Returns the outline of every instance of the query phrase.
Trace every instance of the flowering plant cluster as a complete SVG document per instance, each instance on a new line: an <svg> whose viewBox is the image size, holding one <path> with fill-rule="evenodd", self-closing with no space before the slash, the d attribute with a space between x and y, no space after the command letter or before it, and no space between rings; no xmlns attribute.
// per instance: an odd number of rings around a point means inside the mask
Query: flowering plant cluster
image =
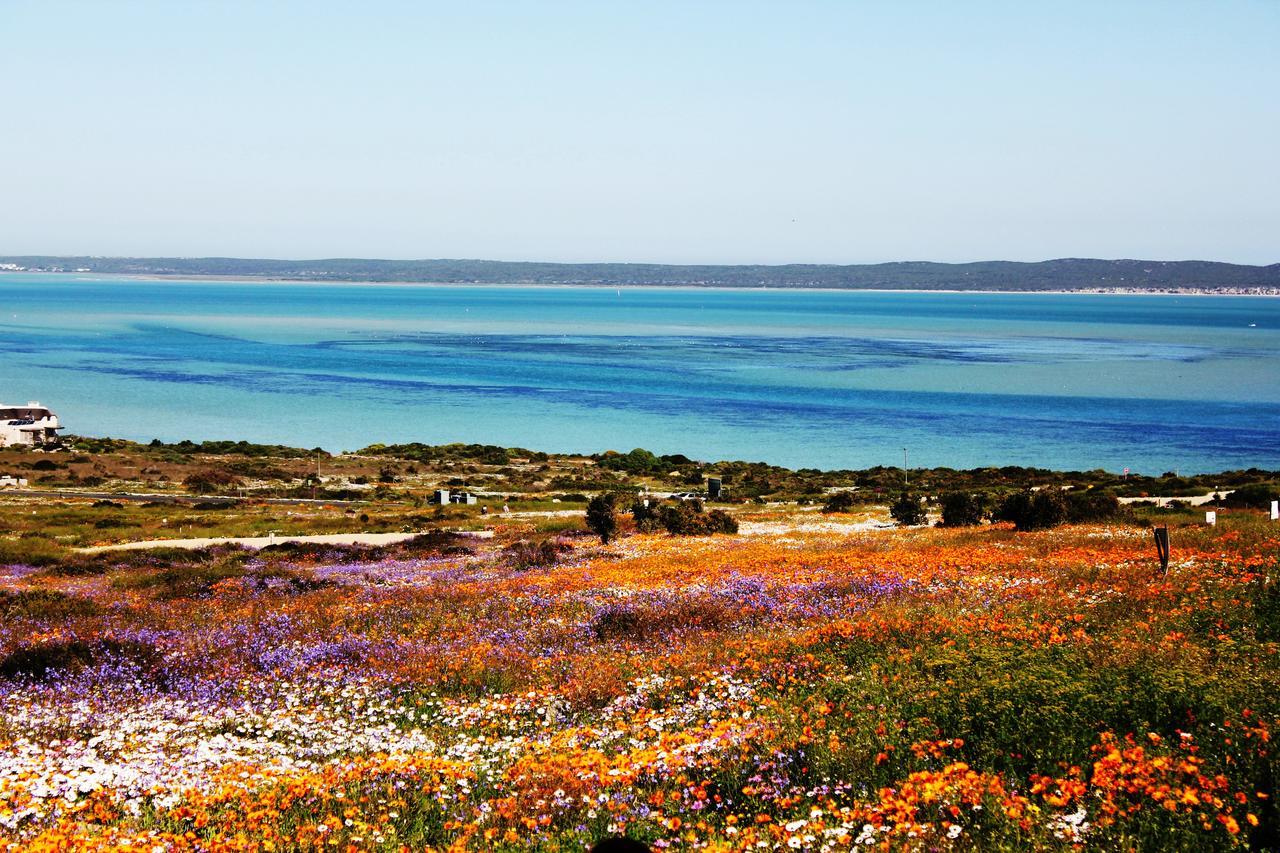
<svg viewBox="0 0 1280 853"><path fill-rule="evenodd" d="M18 565L0 568L0 739L0 850L582 850L601 837L621 833L670 850L1246 849L1280 844L1274 785L1280 773L1270 740L1280 718L1280 640L1274 627L1279 540L1263 523L1246 521L1184 536L1167 576L1159 573L1143 530L1107 525L1022 534L1001 526L970 530L811 530L782 520L735 538L634 535L543 568L512 565L500 530L491 545L440 555L359 562L308 555L285 567L270 555L243 558L235 571L187 565L207 583L153 583L166 568L123 563L94 574Z"/></svg>

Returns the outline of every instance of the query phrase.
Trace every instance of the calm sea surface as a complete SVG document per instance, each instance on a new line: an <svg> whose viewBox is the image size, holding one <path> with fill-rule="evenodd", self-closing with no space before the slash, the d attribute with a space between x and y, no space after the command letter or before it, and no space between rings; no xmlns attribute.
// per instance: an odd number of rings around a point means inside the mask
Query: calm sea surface
<svg viewBox="0 0 1280 853"><path fill-rule="evenodd" d="M913 466L1035 465L1060 468L1195 472L1254 466L1280 469L1280 298L973 294L283 284L152 281L0 273L0 402L39 400L58 411L71 432L149 440L233 438L344 450L379 442L478 442L560 451L645 448L709 459L747 459L824 468L900 464L906 446Z"/></svg>

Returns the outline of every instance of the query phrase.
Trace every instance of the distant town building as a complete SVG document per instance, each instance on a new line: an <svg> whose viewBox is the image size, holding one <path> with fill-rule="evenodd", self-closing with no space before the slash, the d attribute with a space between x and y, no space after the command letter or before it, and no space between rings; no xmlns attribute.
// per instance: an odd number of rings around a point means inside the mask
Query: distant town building
<svg viewBox="0 0 1280 853"><path fill-rule="evenodd" d="M11 446L28 446L40 448L57 447L60 442L57 432L63 429L56 414L34 401L23 406L0 404L0 447Z"/></svg>

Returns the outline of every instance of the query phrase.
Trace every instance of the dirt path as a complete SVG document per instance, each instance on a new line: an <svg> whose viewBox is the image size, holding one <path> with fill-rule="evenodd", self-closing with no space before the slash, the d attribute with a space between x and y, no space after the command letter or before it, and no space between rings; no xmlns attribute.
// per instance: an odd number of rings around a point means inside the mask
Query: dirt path
<svg viewBox="0 0 1280 853"><path fill-rule="evenodd" d="M88 547L77 549L85 554L111 550L134 550L165 547L170 548L196 549L227 544L233 544L255 549L282 543L314 543L340 545L387 545L411 539L420 533L395 532L391 533L363 533L304 535L273 535L253 537L224 537L150 540ZM491 538L494 531L463 531L468 534L480 538Z"/></svg>
<svg viewBox="0 0 1280 853"><path fill-rule="evenodd" d="M1154 502L1157 506L1166 506L1173 501L1181 502L1191 506L1200 506L1211 502L1216 494L1220 494L1224 497L1229 495L1235 490L1229 489L1224 489L1217 492L1210 491L1202 495L1194 496L1169 497L1165 496L1135 497L1122 497L1118 500L1123 504L1135 503L1142 501Z"/></svg>

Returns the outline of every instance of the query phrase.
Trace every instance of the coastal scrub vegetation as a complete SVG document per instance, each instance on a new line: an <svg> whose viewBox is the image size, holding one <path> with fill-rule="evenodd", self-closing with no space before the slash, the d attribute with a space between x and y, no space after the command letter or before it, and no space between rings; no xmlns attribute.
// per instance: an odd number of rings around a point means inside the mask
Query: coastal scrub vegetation
<svg viewBox="0 0 1280 853"><path fill-rule="evenodd" d="M281 499L426 503L436 488L478 492L497 502L586 500L600 492L665 494L701 490L708 476L718 477L728 492L717 503L796 501L824 505L830 500L849 501L846 507L889 503L908 479L918 495L936 497L945 492L985 493L997 505L1012 493L1049 488L1134 499L1156 496L1186 500L1219 493L1225 505L1265 508L1280 495L1280 473L1255 469L1190 476L1171 471L1158 475L1119 475L1103 470L1066 472L1014 466L961 470L946 468L914 469L881 466L860 470L789 469L761 462L695 460L681 454L657 454L642 448L588 455L558 454L480 444L375 444L357 451L339 453L229 441L135 443L118 439L69 437L66 452L52 454L16 448L0 448L0 471L29 479L32 487L142 492L161 496L256 500Z"/></svg>
<svg viewBox="0 0 1280 853"><path fill-rule="evenodd" d="M52 455L0 449L2 463L39 478L35 495L0 496L0 850L578 850L607 835L625 835L665 849L1275 849L1280 843L1273 737L1280 718L1280 528L1265 517L1277 475L1261 471L1148 478L1029 469L913 470L904 501L900 468L849 472L793 471L757 463L710 463L640 452L568 457L477 445L375 447L336 456L103 442ZM357 531L417 534L383 545L280 542L267 546L80 551L102 541ZM1120 497L1204 497L1217 492L1218 526L1204 526L1202 509L1121 504ZM203 470L230 471L248 497L191 494L183 481ZM1146 523L1169 528L1173 557L1162 574ZM434 488L481 494L481 505L428 505ZM718 475L734 500L706 504L691 491ZM111 491L83 494L91 477Z"/></svg>

